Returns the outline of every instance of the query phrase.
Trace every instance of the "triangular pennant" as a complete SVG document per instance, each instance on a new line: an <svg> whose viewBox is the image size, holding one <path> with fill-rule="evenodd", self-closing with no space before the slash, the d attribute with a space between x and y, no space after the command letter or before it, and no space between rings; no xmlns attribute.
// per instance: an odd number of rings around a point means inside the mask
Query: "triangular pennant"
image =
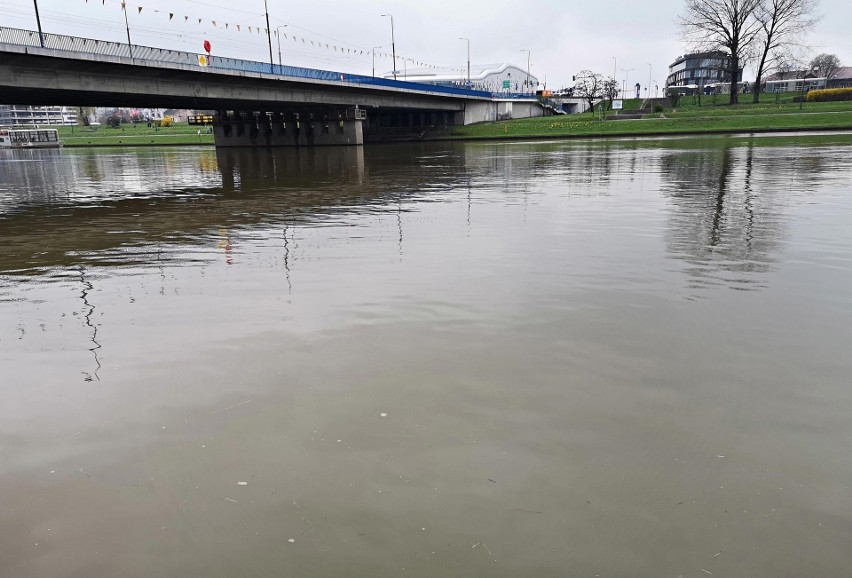
<svg viewBox="0 0 852 578"><path fill-rule="evenodd" d="M139 6L137 7L138 11L137 13L140 14L141 14L141 13L143 9L143 7Z"/></svg>
<svg viewBox="0 0 852 578"><path fill-rule="evenodd" d="M171 21L173 19L174 15L174 13L169 13L169 20Z"/></svg>
<svg viewBox="0 0 852 578"><path fill-rule="evenodd" d="M236 26L238 33L240 30L240 26L238 23Z"/></svg>

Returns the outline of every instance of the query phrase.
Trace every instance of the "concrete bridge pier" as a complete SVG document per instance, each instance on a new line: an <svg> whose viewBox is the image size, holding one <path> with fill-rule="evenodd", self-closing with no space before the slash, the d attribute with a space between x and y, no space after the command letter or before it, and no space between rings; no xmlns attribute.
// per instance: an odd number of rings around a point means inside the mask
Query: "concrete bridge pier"
<svg viewBox="0 0 852 578"><path fill-rule="evenodd" d="M218 111L214 123L214 139L216 147L263 147L356 146L364 144L362 123L365 116L363 110L356 107L341 109L255 111Z"/></svg>

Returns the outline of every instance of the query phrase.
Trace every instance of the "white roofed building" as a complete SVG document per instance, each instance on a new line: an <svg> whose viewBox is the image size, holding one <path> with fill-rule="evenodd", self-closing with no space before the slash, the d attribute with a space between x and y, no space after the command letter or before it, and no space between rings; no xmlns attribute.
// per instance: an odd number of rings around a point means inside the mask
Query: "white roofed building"
<svg viewBox="0 0 852 578"><path fill-rule="evenodd" d="M495 93L508 93L512 94L525 93L535 93L538 87L538 79L523 68L513 65L504 63L483 65L471 64L469 80L467 67L439 69L431 68L422 68L397 71L397 80L427 84L458 87ZM382 76L387 79L393 79L393 73L389 72Z"/></svg>

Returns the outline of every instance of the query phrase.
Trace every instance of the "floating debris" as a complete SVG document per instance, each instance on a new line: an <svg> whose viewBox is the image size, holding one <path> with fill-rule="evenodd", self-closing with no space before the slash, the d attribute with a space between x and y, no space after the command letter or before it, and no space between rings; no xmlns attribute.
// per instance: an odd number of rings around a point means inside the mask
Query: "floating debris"
<svg viewBox="0 0 852 578"><path fill-rule="evenodd" d="M242 481L238 481L237 484L239 486L247 486L248 484L248 482Z"/></svg>
<svg viewBox="0 0 852 578"><path fill-rule="evenodd" d="M291 538L287 541L290 543L295 543L295 539Z"/></svg>
<svg viewBox="0 0 852 578"><path fill-rule="evenodd" d="M385 412L381 412L383 413L380 413L380 417L387 417L388 415L389 414Z"/></svg>
<svg viewBox="0 0 852 578"><path fill-rule="evenodd" d="M215 410L210 412L210 415L214 415L219 413L237 408L252 402L252 400L251 399L223 408Z"/></svg>

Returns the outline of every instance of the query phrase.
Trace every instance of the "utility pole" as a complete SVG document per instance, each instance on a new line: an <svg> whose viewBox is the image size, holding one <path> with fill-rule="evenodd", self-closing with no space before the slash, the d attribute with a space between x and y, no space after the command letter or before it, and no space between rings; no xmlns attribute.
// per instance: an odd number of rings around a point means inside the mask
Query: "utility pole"
<svg viewBox="0 0 852 578"><path fill-rule="evenodd" d="M467 88L470 88L471 84L470 59L470 39L463 37L458 38L467 42Z"/></svg>
<svg viewBox="0 0 852 578"><path fill-rule="evenodd" d="M42 32L38 7L37 0L34 0L35 13L41 46L43 48L45 47L44 36Z"/></svg>
<svg viewBox="0 0 852 578"><path fill-rule="evenodd" d="M527 54L527 63L526 78L526 82L527 90L529 90L530 80L530 51L525 49L521 49L522 52L526 52Z"/></svg>
<svg viewBox="0 0 852 578"><path fill-rule="evenodd" d="M382 14L381 17L390 17L392 37L392 43L393 65L393 72L394 80L398 79L397 78L395 47L394 26L393 14L387 13L389 14Z"/></svg>

